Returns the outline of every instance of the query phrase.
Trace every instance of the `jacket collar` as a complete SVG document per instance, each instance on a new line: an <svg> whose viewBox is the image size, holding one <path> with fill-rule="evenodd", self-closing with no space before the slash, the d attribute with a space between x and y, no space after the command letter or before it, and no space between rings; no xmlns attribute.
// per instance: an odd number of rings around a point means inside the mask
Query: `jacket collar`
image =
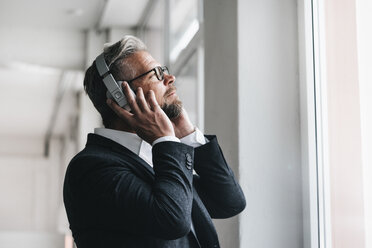
<svg viewBox="0 0 372 248"><path fill-rule="evenodd" d="M129 166L136 171L140 172L149 173L150 173L153 179L154 175L154 171L153 169L149 164L136 154L124 146L112 140L102 136L96 134L90 133L89 132L87 140L86 147L91 146L97 146L104 147L111 150L117 154L121 157L125 158L126 160L131 159L132 159L141 164L143 166L136 166L132 163L128 163Z"/></svg>
<svg viewBox="0 0 372 248"><path fill-rule="evenodd" d="M141 147L143 142L146 142L140 138L137 134L128 132L122 131L106 128L95 128L94 131L95 134L99 135L114 141L119 144L125 147L134 153L138 155L140 154Z"/></svg>

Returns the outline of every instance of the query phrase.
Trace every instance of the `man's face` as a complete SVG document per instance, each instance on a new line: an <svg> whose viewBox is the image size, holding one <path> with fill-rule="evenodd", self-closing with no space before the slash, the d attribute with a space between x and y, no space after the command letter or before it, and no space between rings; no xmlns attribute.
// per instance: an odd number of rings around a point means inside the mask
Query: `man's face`
<svg viewBox="0 0 372 248"><path fill-rule="evenodd" d="M161 81L157 78L155 72L153 71L146 75L133 81L130 85L135 92L138 87L142 87L145 97L149 90L153 90L157 101L168 117L172 119L177 117L181 114L182 110L182 103L179 99L176 93L176 87L174 86L175 78L173 75L169 75L164 72L164 79ZM148 52L144 51L140 51L135 53L126 59L126 64L130 65L133 70L133 78L146 72L149 71L157 66L161 66Z"/></svg>

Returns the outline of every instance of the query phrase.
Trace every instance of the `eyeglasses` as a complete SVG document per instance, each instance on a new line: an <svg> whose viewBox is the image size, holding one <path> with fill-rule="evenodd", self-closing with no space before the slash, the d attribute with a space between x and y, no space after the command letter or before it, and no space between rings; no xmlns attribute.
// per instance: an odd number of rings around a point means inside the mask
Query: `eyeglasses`
<svg viewBox="0 0 372 248"><path fill-rule="evenodd" d="M133 81L138 79L154 71L157 78L160 81L164 80L164 73L168 75L169 75L169 71L167 67L165 66L158 66L154 68L134 78L130 80L126 80L128 84L131 84Z"/></svg>

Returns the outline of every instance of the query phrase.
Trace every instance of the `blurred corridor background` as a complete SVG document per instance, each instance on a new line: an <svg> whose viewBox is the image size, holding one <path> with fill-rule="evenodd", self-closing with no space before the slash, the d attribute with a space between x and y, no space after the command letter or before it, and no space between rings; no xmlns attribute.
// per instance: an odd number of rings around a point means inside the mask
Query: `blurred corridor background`
<svg viewBox="0 0 372 248"><path fill-rule="evenodd" d="M0 0L0 248L51 248L74 247L62 199L62 189L65 170L71 158L85 146L87 133L102 125L100 118L83 89L84 72L102 50L104 43L117 41L126 34L136 35L145 42L153 56L162 64L167 65L176 78L178 93L193 123L207 134L216 134L227 159L239 180L247 199L247 206L243 213L231 219L214 221L223 248L299 248L303 247L372 248L372 50L370 46L372 42L372 2L368 0L270 0L258 1L236 0L76 0Z"/></svg>

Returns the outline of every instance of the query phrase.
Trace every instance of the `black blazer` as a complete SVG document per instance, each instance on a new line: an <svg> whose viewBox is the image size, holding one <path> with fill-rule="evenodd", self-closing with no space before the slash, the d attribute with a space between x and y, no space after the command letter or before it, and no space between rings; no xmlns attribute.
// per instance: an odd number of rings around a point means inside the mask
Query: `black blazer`
<svg viewBox="0 0 372 248"><path fill-rule="evenodd" d="M241 189L224 158L215 136L206 136L210 142L195 149L185 144L174 142L161 142L152 147L153 163L153 168L138 156L126 148L111 140L95 134L89 134L86 147L71 160L66 172L63 193L65 206L72 233L78 248L110 247L114 248L135 247L207 247L219 247L218 237L211 218L227 218L239 214L245 207L245 199ZM192 220L199 245L195 242L194 235L190 230ZM193 167L198 175L193 175Z"/></svg>

